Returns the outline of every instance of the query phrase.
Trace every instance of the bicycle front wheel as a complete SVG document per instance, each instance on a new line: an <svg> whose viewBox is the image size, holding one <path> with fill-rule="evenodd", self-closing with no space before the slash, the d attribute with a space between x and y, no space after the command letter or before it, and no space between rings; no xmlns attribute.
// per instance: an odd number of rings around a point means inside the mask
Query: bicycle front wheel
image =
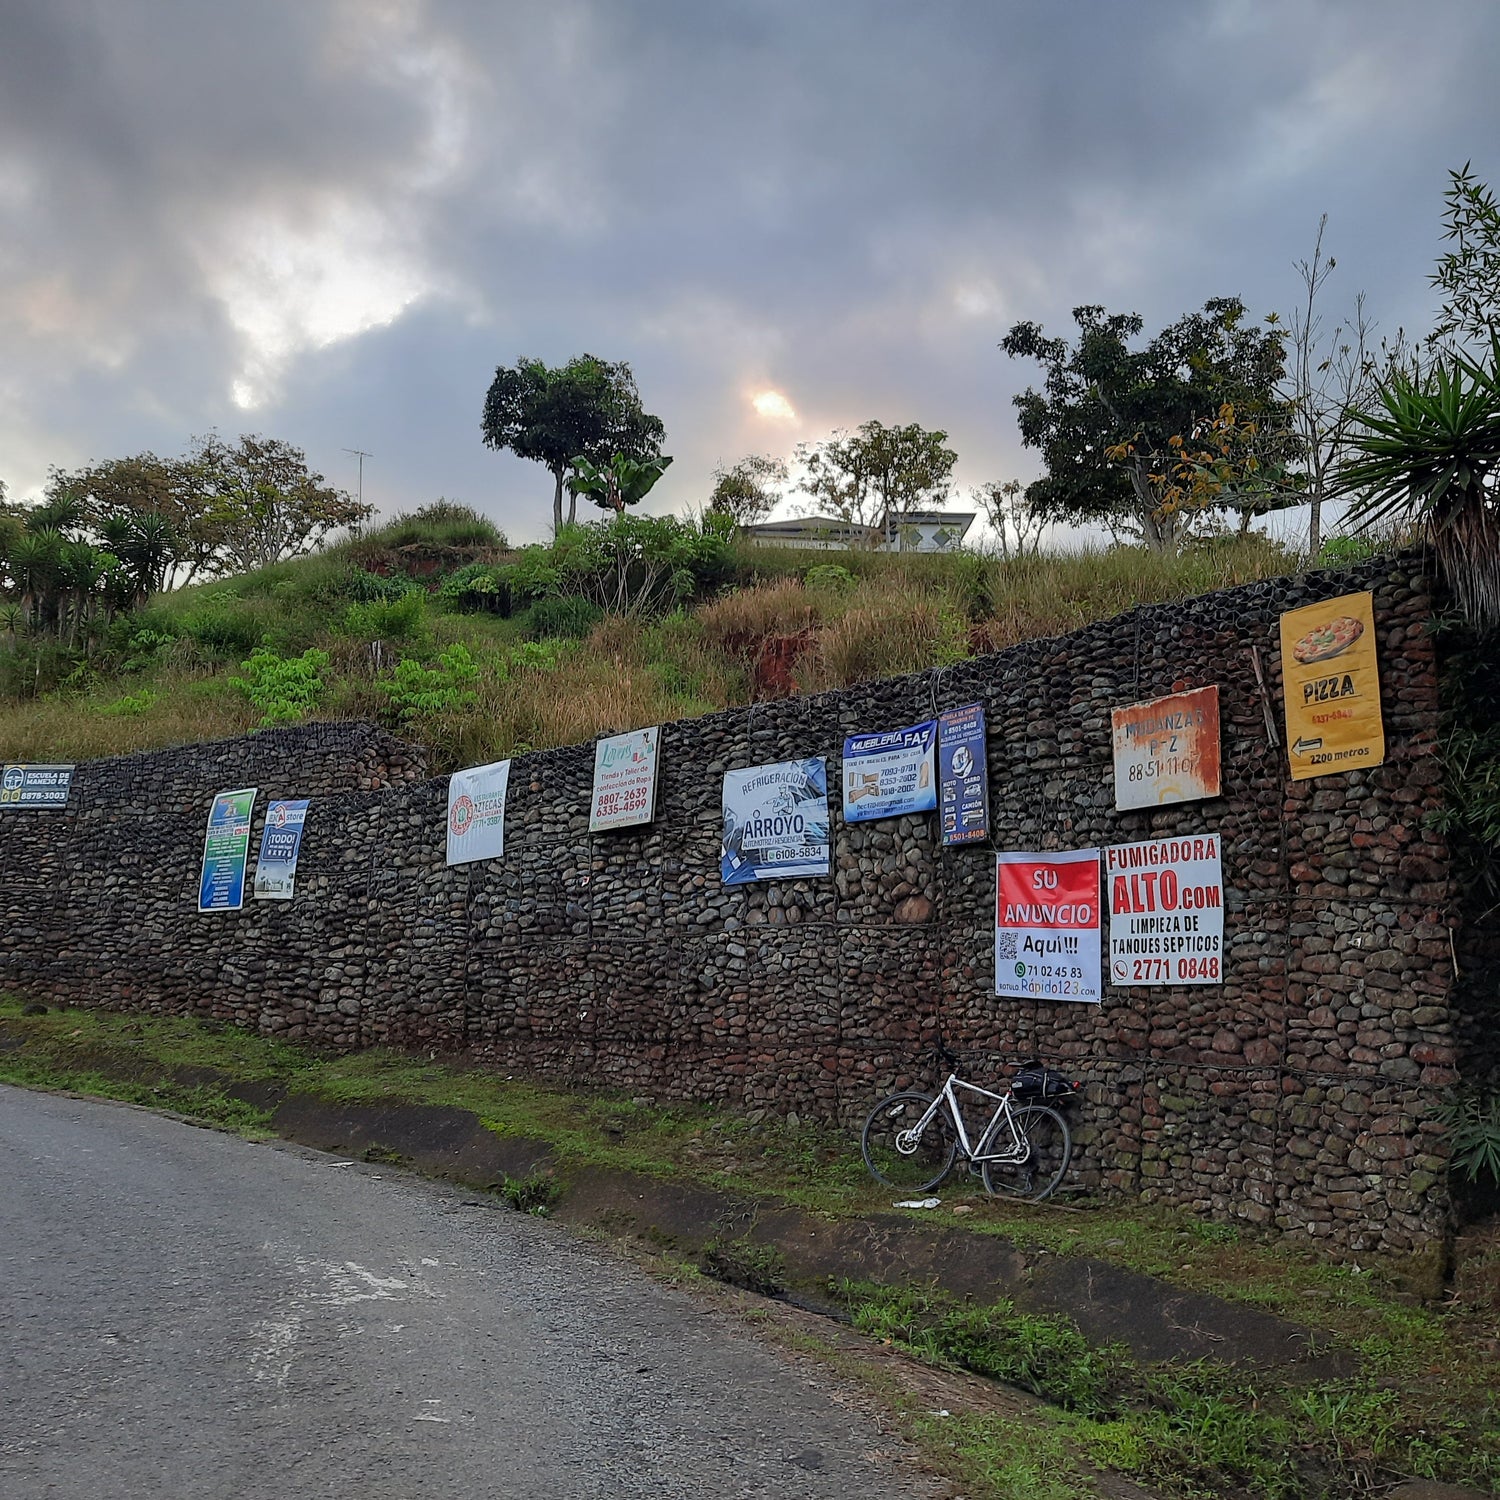
<svg viewBox="0 0 1500 1500"><path fill-rule="evenodd" d="M941 1108L918 1134L917 1127L932 1104L932 1098L913 1091L896 1093L877 1104L866 1119L862 1135L862 1154L867 1168L876 1179L906 1192L921 1191L936 1186L950 1173L958 1145L946 1109Z"/></svg>
<svg viewBox="0 0 1500 1500"><path fill-rule="evenodd" d="M986 1191L993 1195L1040 1202L1050 1196L1061 1183L1071 1158L1071 1136L1067 1122L1058 1112L1044 1105L1032 1105L1015 1109L1014 1116L1016 1132L1025 1145L1025 1155L1016 1160L991 1159L982 1161L982 1180Z"/></svg>

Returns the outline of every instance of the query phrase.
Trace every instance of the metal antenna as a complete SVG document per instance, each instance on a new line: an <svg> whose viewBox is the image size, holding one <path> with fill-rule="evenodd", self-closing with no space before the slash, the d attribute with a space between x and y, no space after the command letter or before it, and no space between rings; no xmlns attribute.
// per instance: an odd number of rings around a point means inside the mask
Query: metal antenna
<svg viewBox="0 0 1500 1500"><path fill-rule="evenodd" d="M358 496L361 506L363 502L363 490L362 485L363 463L364 458L375 456L371 453L364 450L345 448L342 451L358 457Z"/></svg>

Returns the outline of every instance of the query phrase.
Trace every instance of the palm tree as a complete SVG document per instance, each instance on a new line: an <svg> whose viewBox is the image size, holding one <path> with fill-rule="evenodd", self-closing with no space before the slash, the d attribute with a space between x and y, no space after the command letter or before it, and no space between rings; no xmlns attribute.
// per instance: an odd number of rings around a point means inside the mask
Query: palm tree
<svg viewBox="0 0 1500 1500"><path fill-rule="evenodd" d="M1500 337L1493 337L1488 357L1453 352L1417 374L1396 369L1381 381L1376 393L1381 411L1362 413L1362 429L1350 440L1354 457L1342 467L1338 489L1359 495L1350 514L1361 525L1406 515L1422 523L1463 613L1483 630L1500 625L1500 494Z"/></svg>
<svg viewBox="0 0 1500 1500"><path fill-rule="evenodd" d="M8 567L20 594L22 612L28 622L33 621L40 625L49 622L55 612L55 591L58 580L58 569L63 538L55 529L26 530L9 547Z"/></svg>

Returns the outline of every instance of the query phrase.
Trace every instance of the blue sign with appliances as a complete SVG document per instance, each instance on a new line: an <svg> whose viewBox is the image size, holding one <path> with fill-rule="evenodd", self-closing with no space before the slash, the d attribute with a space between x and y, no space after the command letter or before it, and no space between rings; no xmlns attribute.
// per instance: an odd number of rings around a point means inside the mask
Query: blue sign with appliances
<svg viewBox="0 0 1500 1500"><path fill-rule="evenodd" d="M989 837L985 715L983 705L977 704L943 712L938 719L939 801L942 845L950 846L987 841Z"/></svg>
<svg viewBox="0 0 1500 1500"><path fill-rule="evenodd" d="M269 803L264 826L254 885L254 894L257 899L291 900L303 828L309 802L305 800L282 800Z"/></svg>
<svg viewBox="0 0 1500 1500"><path fill-rule="evenodd" d="M866 821L934 810L937 804L934 758L937 730L935 719L904 728L845 737L843 765L843 809L846 822Z"/></svg>

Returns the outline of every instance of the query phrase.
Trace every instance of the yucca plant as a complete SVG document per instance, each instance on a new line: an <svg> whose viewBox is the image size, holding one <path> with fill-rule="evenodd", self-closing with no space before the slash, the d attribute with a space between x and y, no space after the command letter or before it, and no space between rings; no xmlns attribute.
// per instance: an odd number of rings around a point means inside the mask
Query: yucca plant
<svg viewBox="0 0 1500 1500"><path fill-rule="evenodd" d="M1477 358L1455 351L1419 373L1394 369L1376 390L1380 410L1363 413L1361 430L1350 439L1354 457L1341 470L1339 490L1357 497L1350 514L1360 525L1409 518L1423 525L1463 613L1484 630L1500 624L1500 503L1495 490L1500 466L1500 337L1492 337L1489 355Z"/></svg>

